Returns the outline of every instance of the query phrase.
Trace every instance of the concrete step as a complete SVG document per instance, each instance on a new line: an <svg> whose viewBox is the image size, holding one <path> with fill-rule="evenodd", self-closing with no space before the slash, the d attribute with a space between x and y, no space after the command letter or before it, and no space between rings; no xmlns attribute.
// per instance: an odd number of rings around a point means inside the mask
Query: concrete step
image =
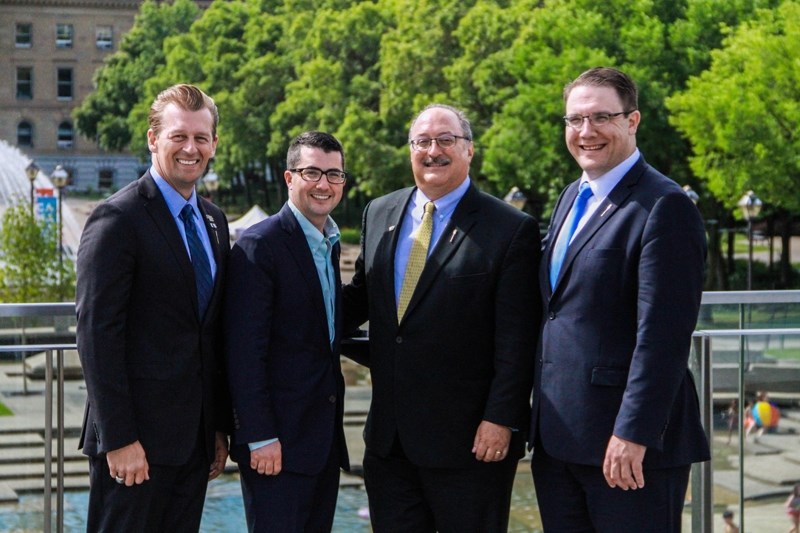
<svg viewBox="0 0 800 533"><path fill-rule="evenodd" d="M24 447L29 446L33 447L40 446L44 446L44 438L38 433L17 433L15 434L0 434L0 448L19 447Z"/></svg>
<svg viewBox="0 0 800 533"><path fill-rule="evenodd" d="M19 463L13 464L0 465L0 480L8 480L30 478L37 478L41 481L44 477L45 469L44 463ZM80 474L84 474L88 475L89 467L88 460L84 459L82 460L64 461L64 472L65 476ZM57 466L54 462L52 466L52 473L54 477Z"/></svg>
<svg viewBox="0 0 800 533"><path fill-rule="evenodd" d="M35 462L43 462L45 458L45 449L43 445L39 447L14 447L0 448L0 465L7 464ZM65 439L64 454L65 460L78 459L86 459L81 451L77 449L77 439ZM57 458L57 447L54 441L52 450L53 456Z"/></svg>
<svg viewBox="0 0 800 533"><path fill-rule="evenodd" d="M22 478L21 479L7 480L0 484L8 487L18 494L27 493L42 493L44 489L44 479ZM83 475L73 475L65 476L64 481L64 486L65 490L88 490L89 486L89 477L87 473ZM56 480L53 478L52 489L54 493L57 488Z"/></svg>

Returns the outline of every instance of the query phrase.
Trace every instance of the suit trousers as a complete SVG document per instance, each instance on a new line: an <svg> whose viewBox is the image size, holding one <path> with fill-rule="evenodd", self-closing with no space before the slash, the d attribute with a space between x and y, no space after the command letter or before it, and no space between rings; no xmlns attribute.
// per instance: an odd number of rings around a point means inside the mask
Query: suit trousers
<svg viewBox="0 0 800 533"><path fill-rule="evenodd" d="M259 474L251 468L248 461L239 462L240 477L246 517L249 533L264 533L271 532L280 533L327 532L331 531L336 508L340 476L339 455L337 439L333 439L333 444L327 461L321 472L316 476L284 471L275 476Z"/></svg>
<svg viewBox="0 0 800 533"><path fill-rule="evenodd" d="M169 466L149 464L149 479L138 485L127 486L116 482L110 475L105 454L89 457L90 471L90 490L87 532L105 532L138 531L172 533L195 533L199 530L208 482L209 466L202 442L198 440L187 464L176 466Z"/></svg>
<svg viewBox="0 0 800 533"><path fill-rule="evenodd" d="M502 462L488 463L476 461L474 466L456 469L419 467L407 459L396 437L392 452L388 457L379 457L367 448L363 462L365 485L367 490L372 526L375 533L435 533L491 533L507 531L512 488L518 460L508 458Z"/></svg>
<svg viewBox="0 0 800 533"><path fill-rule="evenodd" d="M627 491L607 486L601 467L567 463L551 457L540 444L534 449L531 465L538 504L545 533L670 533L681 532L682 514L689 478L690 466L644 470L645 488Z"/></svg>

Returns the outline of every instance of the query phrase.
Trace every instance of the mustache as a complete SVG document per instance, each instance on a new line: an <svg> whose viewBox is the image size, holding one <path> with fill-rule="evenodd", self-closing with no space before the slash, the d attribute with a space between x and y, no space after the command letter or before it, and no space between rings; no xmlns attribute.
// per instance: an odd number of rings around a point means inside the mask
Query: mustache
<svg viewBox="0 0 800 533"><path fill-rule="evenodd" d="M452 163L450 159L442 155L434 157L426 157L423 162L424 166L429 166L433 164L440 165L444 165Z"/></svg>

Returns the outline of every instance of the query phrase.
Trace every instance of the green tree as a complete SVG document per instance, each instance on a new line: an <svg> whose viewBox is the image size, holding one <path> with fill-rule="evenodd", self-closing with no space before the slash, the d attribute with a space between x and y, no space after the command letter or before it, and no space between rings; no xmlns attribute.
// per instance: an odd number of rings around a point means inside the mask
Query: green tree
<svg viewBox="0 0 800 533"><path fill-rule="evenodd" d="M108 57L104 65L96 72L94 81L95 89L73 113L78 131L85 137L96 140L102 148L113 151L121 151L127 149L132 139L144 134L132 128L127 116L135 104L141 99L144 82L150 78L165 61L165 57L162 45L166 36L184 33L199 13L196 3L190 0L176 0L172 3L144 0L131 30L121 40L119 50Z"/></svg>
<svg viewBox="0 0 800 533"><path fill-rule="evenodd" d="M690 159L691 169L705 181L709 190L729 209L734 209L745 190L754 189L765 202L788 213L800 210L800 197L785 192L797 190L800 185L800 167L797 156L800 151L800 77L795 58L800 41L800 3L787 0L779 8L759 10L755 19L740 25L724 40L722 48L711 53L711 68L689 80L687 88L667 100L667 105L673 113L672 122L690 141L693 153ZM791 273L789 258L789 220L785 220L781 260L781 282L788 283Z"/></svg>
<svg viewBox="0 0 800 533"><path fill-rule="evenodd" d="M32 219L29 205L21 200L7 208L3 215L0 231L0 302L45 302L73 300L75 295L75 272L73 262L65 256L62 263L59 262L57 225L53 222Z"/></svg>

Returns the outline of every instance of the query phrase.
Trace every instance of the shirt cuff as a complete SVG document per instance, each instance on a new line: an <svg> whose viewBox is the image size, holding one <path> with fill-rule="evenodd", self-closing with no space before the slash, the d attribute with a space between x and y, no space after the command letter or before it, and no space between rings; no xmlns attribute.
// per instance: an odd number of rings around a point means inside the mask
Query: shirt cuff
<svg viewBox="0 0 800 533"><path fill-rule="evenodd" d="M251 452L255 450L271 444L278 441L278 438L274 438L247 444Z"/></svg>

